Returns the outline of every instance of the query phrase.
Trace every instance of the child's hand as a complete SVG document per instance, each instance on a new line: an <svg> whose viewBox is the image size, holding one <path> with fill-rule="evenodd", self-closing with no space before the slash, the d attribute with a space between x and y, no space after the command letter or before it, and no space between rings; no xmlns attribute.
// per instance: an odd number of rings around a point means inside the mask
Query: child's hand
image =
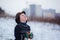
<svg viewBox="0 0 60 40"><path fill-rule="evenodd" d="M28 38L32 39L33 37L33 33L27 32L26 37L27 38Z"/></svg>
<svg viewBox="0 0 60 40"><path fill-rule="evenodd" d="M30 32L27 32L28 35L30 35Z"/></svg>
<svg viewBox="0 0 60 40"><path fill-rule="evenodd" d="M33 37L33 33L30 33L29 38L32 39Z"/></svg>

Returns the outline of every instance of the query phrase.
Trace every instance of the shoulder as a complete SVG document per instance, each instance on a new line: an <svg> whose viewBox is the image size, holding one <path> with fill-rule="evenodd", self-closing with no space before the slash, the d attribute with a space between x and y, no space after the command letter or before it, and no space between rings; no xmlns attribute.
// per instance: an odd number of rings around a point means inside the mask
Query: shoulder
<svg viewBox="0 0 60 40"><path fill-rule="evenodd" d="M18 23L15 27L15 29L16 29L20 27Z"/></svg>
<svg viewBox="0 0 60 40"><path fill-rule="evenodd" d="M27 23L27 27L29 27L30 29L30 27Z"/></svg>

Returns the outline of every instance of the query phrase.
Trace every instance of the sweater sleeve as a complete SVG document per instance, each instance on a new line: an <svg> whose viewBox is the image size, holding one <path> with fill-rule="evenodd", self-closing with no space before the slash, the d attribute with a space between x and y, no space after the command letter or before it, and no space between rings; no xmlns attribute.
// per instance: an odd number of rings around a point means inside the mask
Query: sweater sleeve
<svg viewBox="0 0 60 40"><path fill-rule="evenodd" d="M15 39L19 39L17 40L21 39L21 31L20 33L21 29L18 25L16 25L14 31L14 33Z"/></svg>
<svg viewBox="0 0 60 40"><path fill-rule="evenodd" d="M21 33L20 30L21 32L21 27L18 25L17 24L14 30L15 34L20 34Z"/></svg>
<svg viewBox="0 0 60 40"><path fill-rule="evenodd" d="M28 24L29 30L30 32L31 30L31 29L29 25Z"/></svg>

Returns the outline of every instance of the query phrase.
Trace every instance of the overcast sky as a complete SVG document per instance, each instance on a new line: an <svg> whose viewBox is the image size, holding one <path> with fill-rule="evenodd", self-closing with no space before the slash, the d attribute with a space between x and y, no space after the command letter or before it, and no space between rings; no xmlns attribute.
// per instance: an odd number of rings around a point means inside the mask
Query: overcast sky
<svg viewBox="0 0 60 40"><path fill-rule="evenodd" d="M51 9L56 9L56 12L60 13L60 0L0 0L0 8L1 6L3 10L4 9L7 13L12 14L12 12L14 16L17 12L22 11L22 9L27 8L28 8L30 4L33 4L42 5L42 8L46 9L53 8Z"/></svg>

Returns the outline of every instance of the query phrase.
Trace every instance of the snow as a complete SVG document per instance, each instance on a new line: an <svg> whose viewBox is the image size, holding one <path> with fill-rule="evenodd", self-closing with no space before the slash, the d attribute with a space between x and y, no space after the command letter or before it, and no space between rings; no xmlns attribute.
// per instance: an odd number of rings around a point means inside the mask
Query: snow
<svg viewBox="0 0 60 40"><path fill-rule="evenodd" d="M60 25L50 23L38 22L33 21L26 23L30 26L31 30L31 31L34 35L34 36L33 40L60 40ZM16 24L14 19L10 18L12 19L4 18L0 18L0 40L14 40L15 39L14 36L14 29Z"/></svg>

